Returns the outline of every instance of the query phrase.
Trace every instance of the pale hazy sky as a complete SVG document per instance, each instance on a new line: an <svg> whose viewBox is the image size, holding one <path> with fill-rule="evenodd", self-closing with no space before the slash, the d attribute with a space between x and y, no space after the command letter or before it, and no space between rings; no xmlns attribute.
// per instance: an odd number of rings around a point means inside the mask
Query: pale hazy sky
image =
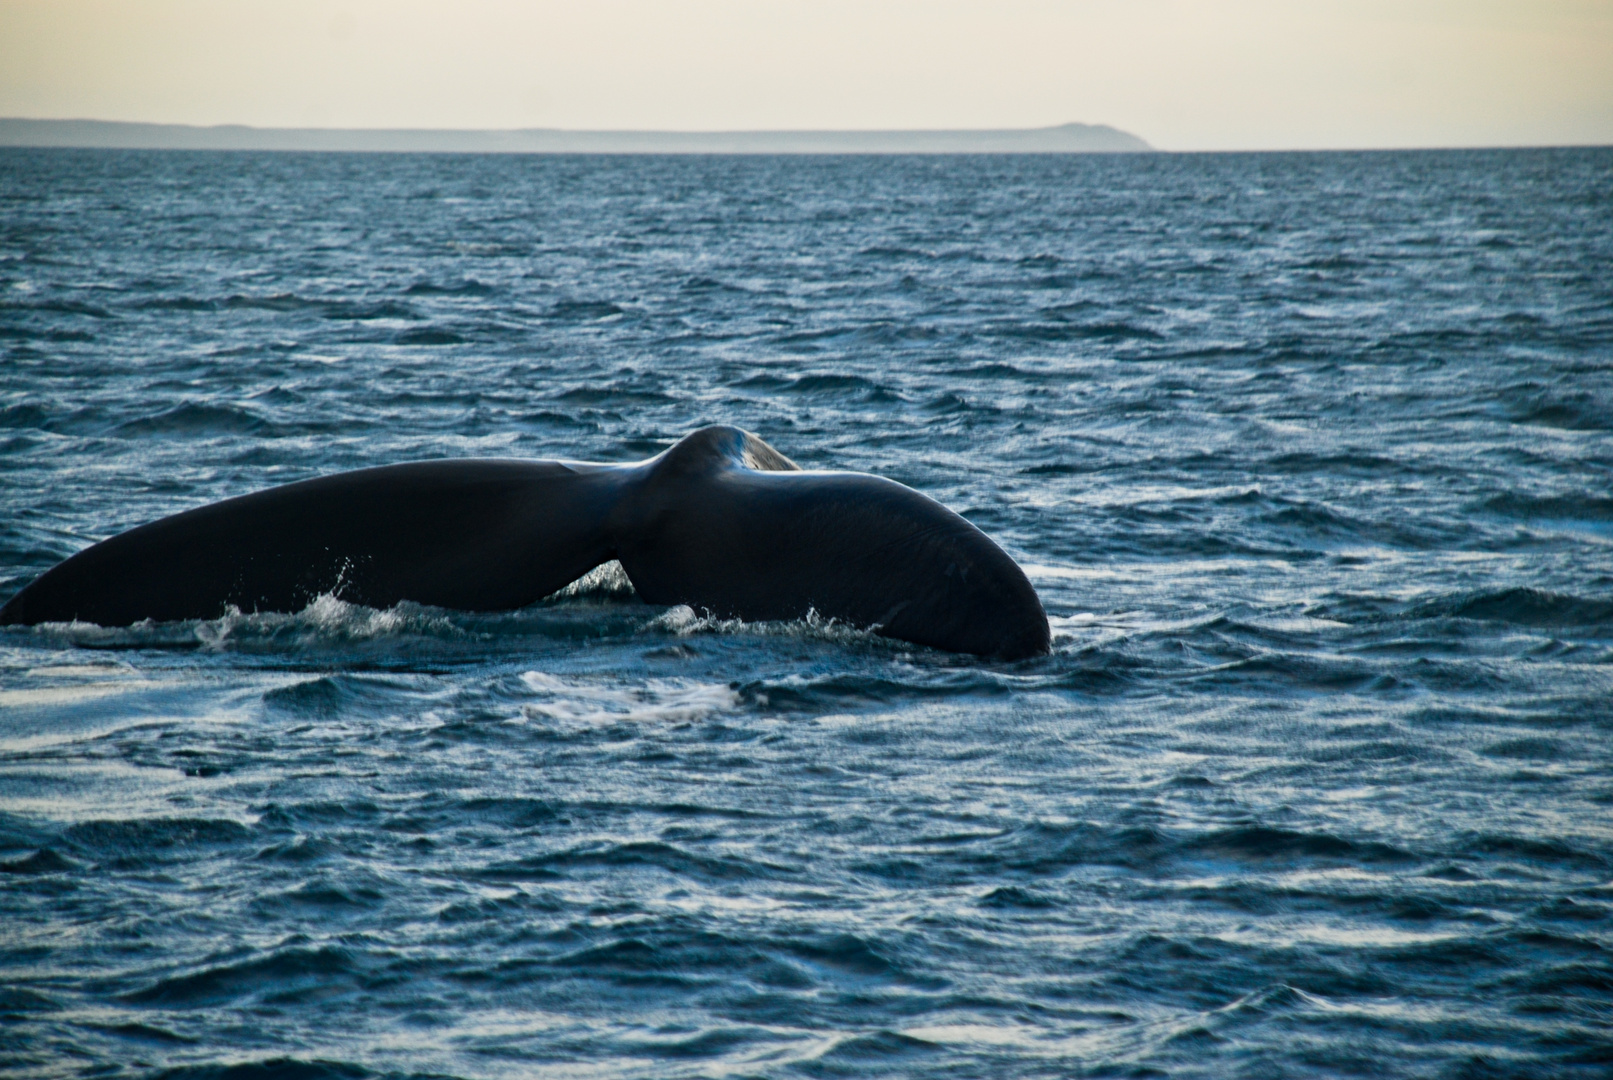
<svg viewBox="0 0 1613 1080"><path fill-rule="evenodd" d="M1073 121L1113 124L1166 149L1309 148L1613 143L1613 0L931 0L813 0L806 2L707 0L455 0L0 0L0 115L270 126L718 130L735 129L1030 127Z"/></svg>

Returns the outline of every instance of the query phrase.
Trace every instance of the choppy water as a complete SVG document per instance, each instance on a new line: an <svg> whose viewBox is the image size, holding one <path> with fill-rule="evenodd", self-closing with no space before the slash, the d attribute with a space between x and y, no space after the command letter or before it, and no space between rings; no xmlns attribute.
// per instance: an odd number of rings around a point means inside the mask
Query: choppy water
<svg viewBox="0 0 1613 1080"><path fill-rule="evenodd" d="M327 597L300 614L121 629L63 626L0 633L0 1072L18 1076L527 1076L1608 1075L1613 1030L1613 150L1094 158L584 158L0 151L0 596L94 539L203 502L346 468L447 455L638 459L707 422L752 428L803 465L885 473L960 509L1025 564L1054 622L1055 655L1011 666L912 649L828 626L735 626L641 605L610 580L508 616L354 608Z"/></svg>

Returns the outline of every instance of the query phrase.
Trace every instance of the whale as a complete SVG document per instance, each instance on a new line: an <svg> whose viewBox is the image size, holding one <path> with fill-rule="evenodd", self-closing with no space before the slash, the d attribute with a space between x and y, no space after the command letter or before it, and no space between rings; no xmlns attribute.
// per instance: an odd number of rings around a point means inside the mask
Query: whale
<svg viewBox="0 0 1613 1080"><path fill-rule="evenodd" d="M475 612L518 610L548 597L603 563L618 560L641 600L653 605L684 605L726 620L785 621L815 615L916 645L1010 661L1049 652L1050 628L1038 595L1017 563L975 525L929 497L893 480L870 474L802 469L755 434L727 425L693 431L654 458L627 464L559 460L447 459L374 467L290 483L175 514L97 542L46 571L0 607L0 625L82 621L106 626L219 617L229 612L297 612L322 595L383 609L404 602Z"/></svg>

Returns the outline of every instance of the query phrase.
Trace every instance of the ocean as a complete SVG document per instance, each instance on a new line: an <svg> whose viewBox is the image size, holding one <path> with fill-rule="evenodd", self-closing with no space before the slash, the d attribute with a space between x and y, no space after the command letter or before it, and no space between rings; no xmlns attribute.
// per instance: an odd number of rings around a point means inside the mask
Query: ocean
<svg viewBox="0 0 1613 1080"><path fill-rule="evenodd" d="M68 624L0 630L0 1071L9 1076L291 1080L385 1077L1605 1077L1613 1052L1613 148L1548 150L1096 156L544 156L0 150L0 600L93 540L207 502L344 469L446 456L640 460L707 423L750 429L805 467L877 472L931 495L977 523L1024 567L1050 615L1053 655L1009 664L922 649L821 620L750 625L642 603L609 567L537 606L502 614L356 606L325 595L300 612L121 627Z"/></svg>

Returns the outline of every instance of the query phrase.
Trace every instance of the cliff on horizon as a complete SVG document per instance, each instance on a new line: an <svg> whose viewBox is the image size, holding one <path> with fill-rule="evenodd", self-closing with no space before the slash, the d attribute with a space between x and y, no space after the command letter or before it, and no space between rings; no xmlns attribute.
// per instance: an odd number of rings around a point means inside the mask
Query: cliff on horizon
<svg viewBox="0 0 1613 1080"><path fill-rule="evenodd" d="M1143 139L1106 125L1066 124L1047 128L959 130L662 132L632 131L386 129L257 128L240 125L200 126L97 121L0 118L0 146L156 149L481 153L727 154L792 154L1099 153L1152 151Z"/></svg>

